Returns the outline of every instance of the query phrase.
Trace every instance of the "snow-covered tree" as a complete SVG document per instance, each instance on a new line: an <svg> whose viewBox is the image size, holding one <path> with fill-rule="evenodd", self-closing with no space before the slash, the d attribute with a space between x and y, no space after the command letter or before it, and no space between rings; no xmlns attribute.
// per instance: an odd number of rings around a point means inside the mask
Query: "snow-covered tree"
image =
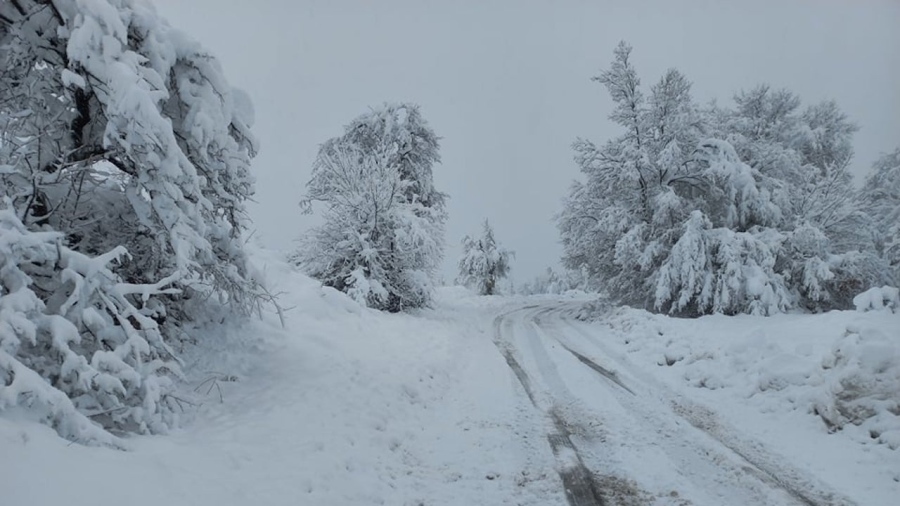
<svg viewBox="0 0 900 506"><path fill-rule="evenodd" d="M214 56L160 19L151 5L139 0L20 0L0 2L0 175L5 250L0 255L0 271L6 273L0 293L6 312L0 321L3 360L0 377L7 376L0 407L18 404L55 406L61 410L47 417L62 434L79 439L89 432L74 413L79 413L109 429L153 431L165 429L171 419L168 377L177 373L177 362L165 340L180 339L182 323L203 317L202 303L212 294L246 311L259 301L257 287L251 278L240 237L248 224L244 203L254 192L248 166L258 147L250 132L253 111L246 96L228 85ZM26 369L45 379L48 387L36 390L15 383L32 375ZM60 395L69 397L75 412L63 406ZM72 422L82 429L65 429Z"/></svg>
<svg viewBox="0 0 900 506"><path fill-rule="evenodd" d="M864 208L872 219L872 225L871 230L878 254L887 262L892 270L894 287L900 282L900 148L896 148L893 152L883 155L874 165L866 180L861 193Z"/></svg>
<svg viewBox="0 0 900 506"><path fill-rule="evenodd" d="M8 30L2 55L4 70L0 80L7 117L3 147L4 163L12 167L4 172L4 183L16 188L13 203L27 225L48 224L61 231L82 251L103 252L118 244L127 247L136 261L127 275L132 281L146 281L174 275L197 290L212 286L240 300L247 289L245 259L236 239L248 224L243 202L254 192L248 165L257 148L248 128L253 115L246 97L226 84L216 59L194 42L162 22L148 3L130 0L93 2L86 6L74 0L5 2L3 12Z"/></svg>
<svg viewBox="0 0 900 506"><path fill-rule="evenodd" d="M324 223L307 233L294 260L324 284L345 292L361 303L378 309L397 311L427 305L431 300L437 267L442 259L446 196L433 187L433 165L439 162L438 139L422 116L417 106L410 104L390 104L360 116L347 125L342 136L330 139L321 146L307 187L308 193L300 205L309 213L314 203L323 203Z"/></svg>
<svg viewBox="0 0 900 506"><path fill-rule="evenodd" d="M175 402L170 396L173 376L179 375L180 366L152 314L140 307L152 296L178 293L167 280L154 285L125 283L111 270L115 264L127 261L129 253L121 246L97 257L89 257L67 248L60 233L47 231L30 232L10 208L0 209L0 377L3 381L0 391L0 410L17 406L27 406L37 418L53 426L62 436L81 442L115 444L115 439L100 427L122 430L163 431L175 420Z"/></svg>
<svg viewBox="0 0 900 506"><path fill-rule="evenodd" d="M525 295L552 294L562 294L571 290L575 290L586 291L588 279L586 270L577 270L567 269L561 272L549 266L544 272L538 275L530 282L525 283L518 289L518 293Z"/></svg>
<svg viewBox="0 0 900 506"><path fill-rule="evenodd" d="M852 136L858 129L833 101L825 101L800 110L800 98L788 90L774 90L763 84L735 96L735 110L721 112L713 129L717 135L728 139L744 162L759 171L771 197L781 210L782 219L777 226L784 238L774 250L778 256L777 267L794 295L792 304L815 310L852 307L852 299L855 294L868 288L886 282L887 268L877 257L870 233L871 221L862 208L849 171L853 153Z"/></svg>
<svg viewBox="0 0 900 506"><path fill-rule="evenodd" d="M787 90L773 90L767 85L760 85L748 91L743 91L734 96L736 107L732 110L717 109L712 127L713 135L729 141L735 148L741 160L779 184L771 190L787 221L807 222L821 229L831 239L833 248L841 252L856 249L866 242L865 217L859 207L849 170L853 154L852 136L859 128L849 120L833 100L812 105L800 112L801 98Z"/></svg>
<svg viewBox="0 0 900 506"><path fill-rule="evenodd" d="M482 235L478 237L465 236L462 240L463 254L458 263L459 271L458 283L475 289L482 295L494 295L497 291L499 282L508 276L510 269L510 262L515 252L502 248L496 241L493 230L488 221L484 220Z"/></svg>
<svg viewBox="0 0 900 506"><path fill-rule="evenodd" d="M615 106L610 117L624 132L600 147L582 138L574 143L575 157L585 181L574 183L557 218L564 249L564 265L572 270L585 267L593 285L602 287L620 302L680 314L755 312L767 314L799 305L812 309L850 306L853 294L881 281L883 273L870 241L865 241L865 217L855 196L848 168L852 155L851 140L856 128L833 102L823 102L800 112L800 98L789 91L760 86L736 95L734 108L695 106L690 94L690 82L672 69L645 96L630 58L631 47L621 42L610 67L594 79L606 87Z"/></svg>

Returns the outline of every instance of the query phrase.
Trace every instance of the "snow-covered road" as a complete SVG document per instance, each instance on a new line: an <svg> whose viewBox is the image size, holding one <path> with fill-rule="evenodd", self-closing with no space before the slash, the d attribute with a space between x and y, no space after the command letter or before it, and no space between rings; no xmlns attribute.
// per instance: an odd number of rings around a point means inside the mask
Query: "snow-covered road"
<svg viewBox="0 0 900 506"><path fill-rule="evenodd" d="M199 407L187 413L184 427L167 435L128 438L129 451L84 447L61 439L48 427L11 412L0 417L1 506L160 504L199 506L291 505L490 506L640 505L644 506L837 505L893 506L900 487L899 453L851 425L834 435L806 406L807 396L788 403L791 387L749 395L732 385L760 366L771 373L758 381L781 384L782 376L818 393L830 383L809 384L817 375L784 376L816 364L834 339L865 350L868 324L889 333L900 315L843 312L835 314L677 320L627 309L593 324L573 318L588 297L485 298L454 288L444 290L435 308L414 314L386 314L370 310L288 269L273 272L289 286L284 305L299 307L283 330L273 314L264 321L199 331L200 344L185 353L188 376L185 391ZM773 366L773 357L789 356L790 368ZM796 332L800 324L818 333L810 340ZM697 387L699 373L721 388ZM874 339L879 357L896 355ZM720 371L735 364L744 368L729 376ZM824 371L833 374L849 370L846 364ZM860 335L844 331L853 324Z"/></svg>
<svg viewBox="0 0 900 506"><path fill-rule="evenodd" d="M552 302L509 311L495 319L494 341L522 386L521 392L547 420L547 438L557 458L557 467L571 505L618 504L771 505L850 505L856 502L837 493L822 481L799 470L790 460L765 444L735 430L711 408L686 399L605 345L604 326L581 323L571 317L580 304Z"/></svg>

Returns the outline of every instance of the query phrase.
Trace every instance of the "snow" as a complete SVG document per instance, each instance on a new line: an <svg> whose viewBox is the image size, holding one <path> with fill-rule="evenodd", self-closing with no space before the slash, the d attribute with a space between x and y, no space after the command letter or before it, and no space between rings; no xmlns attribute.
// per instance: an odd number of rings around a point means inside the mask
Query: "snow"
<svg viewBox="0 0 900 506"><path fill-rule="evenodd" d="M370 307L393 311L426 306L431 299L437 267L443 257L445 210L445 195L435 190L432 181L432 166L439 161L438 138L413 104L386 105L355 118L342 136L329 139L320 147L301 207L311 213L314 203L323 207L324 224L306 232L293 259L308 273L325 284L349 293L357 300L365 300Z"/></svg>
<svg viewBox="0 0 900 506"><path fill-rule="evenodd" d="M384 504L395 505L442 504L565 504L550 452L542 438L542 422L521 413L522 404L505 364L489 339L493 309L472 303L469 292L454 290L441 292L441 307L414 315L385 314L362 307L347 296L297 273L270 254L256 253L276 291L286 291L281 304L295 308L287 313L288 328L281 329L276 315L242 325L211 327L198 336L199 345L182 353L189 382L185 396L195 389L206 398L186 426L165 436L144 436L128 439L129 452L69 444L47 427L5 414L0 419L0 476L4 476L3 506L51 504L208 505Z"/></svg>
<svg viewBox="0 0 900 506"><path fill-rule="evenodd" d="M714 407L718 415L743 432L756 437L803 463L804 468L845 492L861 504L892 504L900 488L900 315L887 311L866 312L836 311L818 315L782 314L764 318L747 315L728 317L719 315L690 319L678 319L627 308L592 312L594 318L605 315L590 326L612 331L606 344L626 361L688 397Z"/></svg>
<svg viewBox="0 0 900 506"><path fill-rule="evenodd" d="M631 309L614 309L590 324L572 319L588 296L478 297L461 287L439 289L434 307L403 315L377 312L299 273L277 255L251 246L252 258L288 310L285 329L274 312L244 324L234 320L191 331L198 343L181 351L186 382L178 395L202 403L196 409L186 405L182 427L166 435L132 436L125 441L129 451L74 445L20 411L8 410L0 417L0 476L4 477L3 506L52 504L129 505L331 504L352 505L489 504L566 505L560 474L585 464L608 497L642 498L645 504L795 504L771 479L747 467L760 465L808 487L800 491L817 498L833 491L860 504L888 506L900 491L897 402L900 385L899 315L888 311L676 319ZM505 339L531 380L532 402L493 341ZM550 448L556 420L563 420L575 447ZM580 363L568 347L610 369L606 378ZM727 447L747 452L747 463ZM834 418L827 424L814 410Z"/></svg>
<svg viewBox="0 0 900 506"><path fill-rule="evenodd" d="M86 83L85 79L81 76L73 72L68 69L63 69L61 73L61 78L64 86L69 87L86 88Z"/></svg>
<svg viewBox="0 0 900 506"><path fill-rule="evenodd" d="M872 288L852 300L856 310L813 315L784 312L848 307L856 290L895 282L898 255L897 152L879 161L862 197L849 190L853 125L833 101L799 111L800 96L764 85L734 96L735 108L695 105L688 80L673 68L644 95L624 42L610 68L596 77L617 104L610 117L627 132L601 146L576 140L576 159L587 181L574 184L560 221L569 272L543 274L526 290L566 294L537 297L481 297L457 288L432 292L442 254L447 197L432 185L439 140L413 104L388 104L355 118L342 135L322 144L302 207L325 203L325 226L314 228L294 260L320 281L305 277L277 254L243 244L250 221L243 204L254 194L250 163L260 146L250 130L255 115L249 96L227 84L217 58L158 18L150 5L136 0L60 0L1 10L2 105L0 247L0 503L6 504L503 504L626 503L679 504L893 504L900 493L900 298L897 287ZM481 253L463 257L461 278L488 294L508 271L508 252L496 248L487 222ZM681 315L750 313L685 320L600 304L597 323L576 322L588 286L633 304Z"/></svg>
<svg viewBox="0 0 900 506"><path fill-rule="evenodd" d="M853 302L857 311L884 310L889 310L893 312L900 310L900 289L888 286L874 287L854 297Z"/></svg>

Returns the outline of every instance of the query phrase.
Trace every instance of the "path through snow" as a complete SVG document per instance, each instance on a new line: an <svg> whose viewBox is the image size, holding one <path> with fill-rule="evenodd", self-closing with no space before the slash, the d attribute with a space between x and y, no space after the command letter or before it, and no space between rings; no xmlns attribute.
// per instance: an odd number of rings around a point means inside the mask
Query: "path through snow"
<svg viewBox="0 0 900 506"><path fill-rule="evenodd" d="M567 504L686 505L890 505L896 491L875 469L899 463L896 454L882 445L866 450L848 439L804 426L765 432L796 419L775 414L746 415L753 410L728 390L700 391L669 373L675 368L643 363L621 343L622 335L608 326L578 322L571 318L580 300L476 298L454 290L443 291L438 308L415 315L387 315L362 309L343 296L287 270L274 273L292 286L283 303L297 308L284 331L274 319L197 334L201 345L185 354L192 385L203 385L204 403L181 430L165 436L131 438L129 452L67 444L46 427L6 414L0 418L0 474L3 478L2 506L81 505L368 505L563 505ZM797 434L818 445L843 451L854 468L846 472L873 474L869 481L840 480L822 470L821 451L815 462L782 439ZM834 454L828 454L832 466L842 465Z"/></svg>

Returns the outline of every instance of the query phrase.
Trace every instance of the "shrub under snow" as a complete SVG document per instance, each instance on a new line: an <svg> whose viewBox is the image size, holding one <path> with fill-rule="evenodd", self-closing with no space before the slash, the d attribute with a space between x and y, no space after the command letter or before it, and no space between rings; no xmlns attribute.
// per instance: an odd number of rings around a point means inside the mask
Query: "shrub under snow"
<svg viewBox="0 0 900 506"><path fill-rule="evenodd" d="M111 269L112 265L128 260L128 252L120 247L92 259L64 246L59 232L30 232L8 208L0 212L0 388L0 411L21 406L52 426L63 436L80 442L113 444L115 439L100 426L120 431L158 431L166 429L174 420L173 400L166 397L172 388L171 377L179 375L179 365L148 310L132 303L132 295L146 304L150 296L175 292L166 282L150 285L135 285L123 282Z"/></svg>
<svg viewBox="0 0 900 506"><path fill-rule="evenodd" d="M872 288L854 297L853 301L857 311L884 310L889 310L893 312L900 311L900 289L888 286Z"/></svg>
<svg viewBox="0 0 900 506"><path fill-rule="evenodd" d="M459 273L458 282L465 286L476 288L480 295L492 295L498 292L498 282L507 276L510 270L510 261L515 253L499 246L494 236L493 229L485 219L482 237L465 236L462 241L463 254L458 263Z"/></svg>

